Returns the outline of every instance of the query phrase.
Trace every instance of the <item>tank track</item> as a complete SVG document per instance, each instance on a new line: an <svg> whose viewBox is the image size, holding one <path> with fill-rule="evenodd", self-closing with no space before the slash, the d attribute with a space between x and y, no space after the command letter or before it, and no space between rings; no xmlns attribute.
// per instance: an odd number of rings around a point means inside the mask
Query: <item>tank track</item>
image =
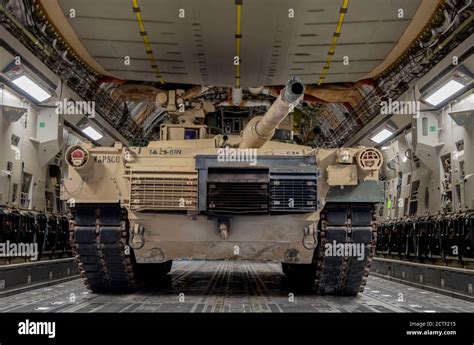
<svg viewBox="0 0 474 345"><path fill-rule="evenodd" d="M327 294L349 296L355 296L364 289L375 250L377 230L375 219L374 204L352 203L327 203L321 214L319 232L319 244L315 252L313 262L316 266L315 285L316 293L323 295ZM355 243L364 244L364 259L359 261L356 257L346 256L325 256L325 243Z"/></svg>
<svg viewBox="0 0 474 345"><path fill-rule="evenodd" d="M85 280L85 285L94 292L104 292L138 287L135 270L136 266L133 251L128 245L128 221L120 206L116 205L76 205L74 219L70 224L70 234L72 247L81 275Z"/></svg>

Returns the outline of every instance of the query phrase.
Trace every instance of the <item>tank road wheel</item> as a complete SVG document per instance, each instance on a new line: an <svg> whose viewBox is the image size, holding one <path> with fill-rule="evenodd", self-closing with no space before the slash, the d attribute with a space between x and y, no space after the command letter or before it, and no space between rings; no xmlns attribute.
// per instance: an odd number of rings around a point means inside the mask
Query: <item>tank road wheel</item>
<svg viewBox="0 0 474 345"><path fill-rule="evenodd" d="M102 204L98 205L76 205L74 213L75 217L70 226L72 248L81 274L87 287L94 292L104 292L130 289L137 286L135 257L132 249L128 244L128 220L125 213L118 204Z"/></svg>
<svg viewBox="0 0 474 345"><path fill-rule="evenodd" d="M328 203L322 211L319 226L319 243L315 253L313 261L316 266L315 290L319 294L327 294L349 296L355 296L364 289L376 244L376 236L375 209L373 204L357 203Z"/></svg>
<svg viewBox="0 0 474 345"><path fill-rule="evenodd" d="M311 288L314 283L316 270L316 266L313 264L296 264L282 263L282 267L283 273L287 276L289 284L293 287L302 288Z"/></svg>

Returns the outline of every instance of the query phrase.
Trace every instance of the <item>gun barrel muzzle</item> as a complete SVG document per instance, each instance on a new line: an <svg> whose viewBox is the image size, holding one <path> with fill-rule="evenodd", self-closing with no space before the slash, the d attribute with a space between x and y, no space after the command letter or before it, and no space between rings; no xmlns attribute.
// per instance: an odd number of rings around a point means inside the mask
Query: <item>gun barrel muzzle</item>
<svg viewBox="0 0 474 345"><path fill-rule="evenodd" d="M283 89L278 97L268 110L263 117L258 116L249 121L243 133L243 138L239 146L241 148L261 148L265 143L271 139L277 127L289 113L293 111L294 105L295 107L304 95L304 85L298 78L291 78L286 84L285 88Z"/></svg>

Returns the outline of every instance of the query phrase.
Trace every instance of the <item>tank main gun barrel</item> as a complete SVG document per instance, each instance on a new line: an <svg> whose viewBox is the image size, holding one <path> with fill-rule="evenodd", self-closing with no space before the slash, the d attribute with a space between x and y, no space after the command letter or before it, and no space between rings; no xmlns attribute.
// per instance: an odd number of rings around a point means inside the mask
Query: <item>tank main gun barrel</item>
<svg viewBox="0 0 474 345"><path fill-rule="evenodd" d="M299 102L304 94L304 85L298 78L291 78L286 84L285 88L280 93L278 97L265 114L264 116L258 116L251 119L243 131L243 137L239 147L242 148L259 148L272 138L277 127Z"/></svg>

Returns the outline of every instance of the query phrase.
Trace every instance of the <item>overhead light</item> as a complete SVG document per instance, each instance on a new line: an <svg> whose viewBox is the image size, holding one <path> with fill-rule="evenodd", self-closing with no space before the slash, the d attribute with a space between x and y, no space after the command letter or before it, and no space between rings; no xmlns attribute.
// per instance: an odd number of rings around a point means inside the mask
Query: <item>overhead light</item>
<svg viewBox="0 0 474 345"><path fill-rule="evenodd" d="M87 128L82 129L82 132L87 135L87 136L93 140L99 140L104 136L96 130L90 126L86 127Z"/></svg>
<svg viewBox="0 0 474 345"><path fill-rule="evenodd" d="M369 139L371 140L378 144L384 141L390 137L394 134L393 132L385 128Z"/></svg>
<svg viewBox="0 0 474 345"><path fill-rule="evenodd" d="M446 83L430 95L424 99L425 101L434 106L436 106L442 103L461 90L465 87L465 85L453 79Z"/></svg>
<svg viewBox="0 0 474 345"><path fill-rule="evenodd" d="M52 95L41 87L26 75L23 75L11 81L14 84L39 102L43 102L52 96Z"/></svg>

